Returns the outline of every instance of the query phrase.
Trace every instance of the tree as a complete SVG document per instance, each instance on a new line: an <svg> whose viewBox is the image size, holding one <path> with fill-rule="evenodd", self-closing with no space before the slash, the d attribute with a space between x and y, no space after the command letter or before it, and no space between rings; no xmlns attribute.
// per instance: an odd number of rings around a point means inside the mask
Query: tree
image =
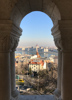
<svg viewBox="0 0 72 100"><path fill-rule="evenodd" d="M29 70L29 74L32 75L32 71L30 67Z"/></svg>
<svg viewBox="0 0 72 100"><path fill-rule="evenodd" d="M22 74L25 74L24 71L25 70L22 70Z"/></svg>

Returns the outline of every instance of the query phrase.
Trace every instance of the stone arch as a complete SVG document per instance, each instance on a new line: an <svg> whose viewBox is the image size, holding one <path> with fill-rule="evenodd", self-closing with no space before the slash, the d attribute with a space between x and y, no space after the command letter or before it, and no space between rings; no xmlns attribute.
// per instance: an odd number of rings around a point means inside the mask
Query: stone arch
<svg viewBox="0 0 72 100"><path fill-rule="evenodd" d="M61 16L59 11L57 7L53 1L51 0L18 0L13 9L11 15L11 19L15 25L17 25L19 28L21 21L25 15L33 11L41 11L47 14L52 20L54 25L57 25L58 24L58 20L61 20Z"/></svg>
<svg viewBox="0 0 72 100"><path fill-rule="evenodd" d="M54 36L54 40L57 47L59 43L60 44L59 40L61 37L59 28L59 24L58 26L59 22L57 21L61 20L61 15L58 8L57 7L55 3L51 0L18 0L13 9L12 10L10 19L11 19L14 25L15 29L13 29L13 33L16 35L17 33L18 37L19 38L21 34L21 30L22 31L19 27L20 27L20 24L25 15L26 15L31 12L34 11L41 11L45 13L50 17L53 22L54 27L53 27L51 31L52 31L52 35ZM62 92L58 90L57 91L55 94L58 93L59 97L62 95L58 92ZM58 82L59 86L60 86L61 80ZM58 72L60 75L61 73L60 71L60 73ZM61 87L58 87L59 88L61 89ZM61 75L60 76L61 78Z"/></svg>

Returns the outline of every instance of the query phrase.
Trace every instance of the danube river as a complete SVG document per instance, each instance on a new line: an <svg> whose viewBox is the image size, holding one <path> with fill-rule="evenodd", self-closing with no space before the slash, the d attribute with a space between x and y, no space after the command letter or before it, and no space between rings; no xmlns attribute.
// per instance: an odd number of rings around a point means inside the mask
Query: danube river
<svg viewBox="0 0 72 100"><path fill-rule="evenodd" d="M48 53L40 52L39 53L41 57L47 57L48 58L52 55L58 56L58 53L49 51ZM32 52L22 51L16 51L15 54L19 53L23 55L24 57L24 54L35 55L36 55L36 52Z"/></svg>

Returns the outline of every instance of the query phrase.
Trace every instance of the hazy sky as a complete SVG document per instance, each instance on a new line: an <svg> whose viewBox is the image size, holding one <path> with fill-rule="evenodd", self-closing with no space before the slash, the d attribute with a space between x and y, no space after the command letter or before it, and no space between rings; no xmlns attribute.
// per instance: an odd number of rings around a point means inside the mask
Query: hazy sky
<svg viewBox="0 0 72 100"><path fill-rule="evenodd" d="M23 30L22 35L20 39L19 46L23 47L28 46L36 46L37 43L39 46L54 46L53 37L51 34L51 29L53 26L52 20L49 18L49 16L42 12L38 11L33 11L35 12L32 12L26 15L21 22L20 26L22 29Z"/></svg>

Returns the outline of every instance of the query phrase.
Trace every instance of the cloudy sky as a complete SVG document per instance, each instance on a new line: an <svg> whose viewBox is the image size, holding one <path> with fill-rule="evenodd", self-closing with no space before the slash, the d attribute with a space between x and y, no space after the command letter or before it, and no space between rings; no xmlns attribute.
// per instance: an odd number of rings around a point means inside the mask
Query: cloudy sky
<svg viewBox="0 0 72 100"><path fill-rule="evenodd" d="M20 39L20 41L18 46L21 47L32 46L36 46L36 44L40 46L55 46L53 40L53 36L51 34L51 29L53 26L52 20L49 18L49 16L42 12L38 11L33 11L35 12L32 12L26 15L21 22L20 26L22 29L23 30L22 35Z"/></svg>

